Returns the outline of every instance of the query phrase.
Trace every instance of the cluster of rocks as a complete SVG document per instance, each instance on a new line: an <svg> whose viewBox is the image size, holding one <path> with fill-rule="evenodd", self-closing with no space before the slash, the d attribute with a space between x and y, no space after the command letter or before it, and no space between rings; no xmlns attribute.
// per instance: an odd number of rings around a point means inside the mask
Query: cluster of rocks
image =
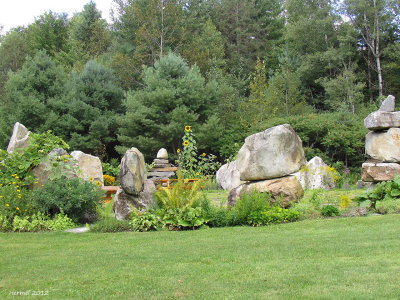
<svg viewBox="0 0 400 300"><path fill-rule="evenodd" d="M315 157L307 163L305 158L301 140L289 124L285 124L270 128L262 132L254 134L246 138L244 143L237 156L237 160L223 166L216 172L216 179L219 185L224 189L230 191L227 203L231 206L235 205L236 201L244 192L248 193L254 190L271 193L272 201L276 201L280 197L282 206L287 207L293 202L297 202L303 195L303 189L330 189L335 187L334 179L331 173L331 169L325 164L321 158Z"/></svg>
<svg viewBox="0 0 400 300"><path fill-rule="evenodd" d="M79 177L83 179L101 183L104 187L103 172L101 162L98 157L83 153L82 151L74 151L69 154L62 148L54 148L40 164L35 167L32 171L37 181L36 185L40 186L46 183L48 180L50 165L54 159L71 166L68 168L63 168L69 177ZM30 132L23 124L16 122L14 126L12 135L8 144L7 151L10 153L29 147L29 139ZM64 159L64 156L71 157L71 159Z"/></svg>
<svg viewBox="0 0 400 300"><path fill-rule="evenodd" d="M400 111L395 111L395 97L390 95L383 102L378 111L373 112L365 118L364 123L365 127L370 130L365 139L365 150L368 160L362 164L362 181L365 182L370 183L393 180L395 175L400 173Z"/></svg>
<svg viewBox="0 0 400 300"><path fill-rule="evenodd" d="M147 173L143 154L136 148L128 149L121 161L120 168L120 186L114 198L114 211L116 219L120 220L124 219L128 219L132 211L132 207L143 209L147 209L153 200L153 193L155 190L155 186L152 180L147 179Z"/></svg>
<svg viewBox="0 0 400 300"><path fill-rule="evenodd" d="M157 157L154 161L154 165L149 171L149 179L154 180L152 181L158 180L167 179L175 175L175 172L179 169L173 165L169 163L167 150L163 148L162 148L157 152Z"/></svg>
<svg viewBox="0 0 400 300"><path fill-rule="evenodd" d="M254 190L271 193L272 201L276 201L280 197L282 206L286 207L290 206L291 202L296 202L303 196L303 189L296 177L292 174L298 171L306 162L301 140L289 124L285 124L270 128L262 132L254 134L246 138L244 143L237 156L237 160L221 167L218 171L216 175L217 182L225 189L230 189L228 200L228 204L231 206L235 205L238 198L244 193L248 193Z"/></svg>

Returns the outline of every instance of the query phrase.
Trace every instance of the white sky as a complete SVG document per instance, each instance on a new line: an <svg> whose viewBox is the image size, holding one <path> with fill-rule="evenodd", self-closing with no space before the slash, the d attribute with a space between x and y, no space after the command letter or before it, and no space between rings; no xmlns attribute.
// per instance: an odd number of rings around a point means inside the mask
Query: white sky
<svg viewBox="0 0 400 300"><path fill-rule="evenodd" d="M91 0L0 0L0 23L3 27L3 33L14 27L26 25L33 23L35 18L50 10L59 13L66 12L70 18L73 14L73 13L82 11L84 5ZM110 11L112 4L112 0L93 0L96 4L97 9L101 11L103 19L104 17L110 23Z"/></svg>

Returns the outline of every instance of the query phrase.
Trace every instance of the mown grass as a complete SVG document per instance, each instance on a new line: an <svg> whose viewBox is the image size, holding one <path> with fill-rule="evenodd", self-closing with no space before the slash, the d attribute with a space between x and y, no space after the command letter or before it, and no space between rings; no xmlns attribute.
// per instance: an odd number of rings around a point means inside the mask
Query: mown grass
<svg viewBox="0 0 400 300"><path fill-rule="evenodd" d="M48 291L49 299L265 299L393 299L400 296L400 215L357 217L305 221L259 228L245 227L218 228L195 231L138 233L131 232L108 234L92 233L76 234L60 232L56 233L0 233L0 299L15 298L10 293L18 291ZM39 296L24 296L24 299L35 298Z"/></svg>

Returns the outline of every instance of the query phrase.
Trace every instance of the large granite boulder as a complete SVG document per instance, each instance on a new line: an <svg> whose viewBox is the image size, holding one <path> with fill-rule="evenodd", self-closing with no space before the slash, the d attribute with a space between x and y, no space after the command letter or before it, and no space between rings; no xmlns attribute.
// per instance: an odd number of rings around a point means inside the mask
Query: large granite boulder
<svg viewBox="0 0 400 300"><path fill-rule="evenodd" d="M370 132L366 135L365 146L366 154L370 157L377 160L384 162L400 162L400 128L390 128L389 130L380 132Z"/></svg>
<svg viewBox="0 0 400 300"><path fill-rule="evenodd" d="M33 174L35 178L35 185L40 186L44 185L48 180L50 171L50 166L55 160L60 164L68 164L69 166L68 168L64 168L65 176L72 178L76 176L76 174L71 161L67 159L60 159L68 155L65 149L60 148L55 148L43 159L41 163L32 169Z"/></svg>
<svg viewBox="0 0 400 300"><path fill-rule="evenodd" d="M394 112L395 108L395 97L393 95L389 95L382 103L379 109L379 111L392 112Z"/></svg>
<svg viewBox="0 0 400 300"><path fill-rule="evenodd" d="M299 181L303 189L330 189L335 188L335 183L332 172L328 166L324 162L320 157L316 156L309 161L299 172L293 174Z"/></svg>
<svg viewBox="0 0 400 300"><path fill-rule="evenodd" d="M118 220L129 219L130 213L131 215L132 210L131 206L140 209L148 209L150 205L153 200L153 193L155 190L155 186L153 181L149 180L145 180L143 186L143 191L136 195L131 195L127 193L120 187L114 197L114 208L115 218Z"/></svg>
<svg viewBox="0 0 400 300"><path fill-rule="evenodd" d="M369 160L362 164L362 181L367 182L376 182L393 180L395 175L400 175L400 164L396 163L382 163L381 161L373 160Z"/></svg>
<svg viewBox="0 0 400 300"><path fill-rule="evenodd" d="M138 149L133 147L127 151L121 161L120 168L120 181L122 189L128 194L133 195L138 195L143 189L143 184L147 177L146 173L146 169L144 157L142 153Z"/></svg>
<svg viewBox="0 0 400 300"><path fill-rule="evenodd" d="M103 172L101 162L98 157L83 153L82 151L72 151L71 156L75 161L79 171L78 174L79 177L85 180L89 180L95 182L100 182L103 187L104 185Z"/></svg>
<svg viewBox="0 0 400 300"><path fill-rule="evenodd" d="M225 190L229 190L229 191L237 187L243 183L240 179L240 173L236 166L236 161L234 161L229 163L222 166L216 173L216 180L219 186L223 188Z"/></svg>
<svg viewBox="0 0 400 300"><path fill-rule="evenodd" d="M285 124L270 128L262 132L254 134L246 138L244 144L238 153L236 166L240 173L240 178L242 181L255 180L262 180L280 177L288 175L297 172L306 162L301 140L289 124Z"/></svg>
<svg viewBox="0 0 400 300"><path fill-rule="evenodd" d="M14 125L13 131L7 148L7 152L12 153L17 149L23 148L27 148L29 145L29 135L30 133L25 126L18 122L17 121Z"/></svg>
<svg viewBox="0 0 400 300"><path fill-rule="evenodd" d="M382 130L392 128L400 127L400 111L394 112L380 111L376 111L371 113L364 119L364 125L367 129L372 130Z"/></svg>
<svg viewBox="0 0 400 300"><path fill-rule="evenodd" d="M280 199L282 207L290 207L291 203L296 202L303 196L304 192L301 185L295 176L287 176L285 177L261 181L251 182L243 184L230 191L228 198L228 205L233 206L235 205L237 200L245 193L249 193L254 190L261 192L267 192L271 194L271 202L278 201L276 200Z"/></svg>

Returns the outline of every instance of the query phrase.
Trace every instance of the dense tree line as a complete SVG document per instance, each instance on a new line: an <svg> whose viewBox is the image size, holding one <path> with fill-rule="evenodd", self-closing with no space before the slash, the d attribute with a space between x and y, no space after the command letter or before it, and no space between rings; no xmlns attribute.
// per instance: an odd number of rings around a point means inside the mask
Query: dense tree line
<svg viewBox="0 0 400 300"><path fill-rule="evenodd" d="M81 12L70 17L63 13L46 12L28 26L15 28L0 36L0 147L6 147L14 121L18 121L35 131L51 130L65 139L73 148L95 154L106 160L117 156L128 147L136 146L145 153L147 159L153 158L158 148L165 147L173 154L181 145L182 128L187 124L191 125L197 137L200 150L214 152L223 160L234 155L246 135L264 129L276 121L298 123L296 117L305 120L299 128L305 140L310 129L328 118L332 128L319 140L307 145L313 155L324 150L326 159L348 163L347 158L360 150L360 140L366 132L356 124L388 94L400 97L400 69L399 16L400 2L396 0L145 0L114 0L115 8L111 25L105 21L93 2L86 4ZM349 144L338 143L339 137L335 139L336 121L341 130L356 130ZM349 164L356 164L360 159L356 157ZM324 118L313 118L314 114L322 114Z"/></svg>

